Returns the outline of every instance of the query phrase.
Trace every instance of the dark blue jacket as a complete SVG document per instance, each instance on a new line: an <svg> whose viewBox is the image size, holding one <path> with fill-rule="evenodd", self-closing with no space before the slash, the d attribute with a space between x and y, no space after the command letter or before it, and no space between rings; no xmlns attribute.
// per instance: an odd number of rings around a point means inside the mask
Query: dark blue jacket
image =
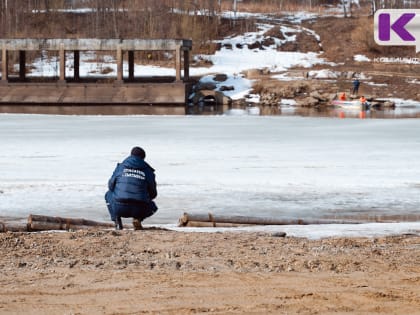
<svg viewBox="0 0 420 315"><path fill-rule="evenodd" d="M357 79L354 79L356 80L352 80L354 81L352 82L354 87L357 88L359 87L360 83L361 82Z"/></svg>
<svg viewBox="0 0 420 315"><path fill-rule="evenodd" d="M154 170L149 164L139 157L131 155L125 159L122 163L119 163L114 171L112 176L108 182L109 190L113 192L115 200L130 203L138 201L149 202L155 198L156 198L157 194Z"/></svg>

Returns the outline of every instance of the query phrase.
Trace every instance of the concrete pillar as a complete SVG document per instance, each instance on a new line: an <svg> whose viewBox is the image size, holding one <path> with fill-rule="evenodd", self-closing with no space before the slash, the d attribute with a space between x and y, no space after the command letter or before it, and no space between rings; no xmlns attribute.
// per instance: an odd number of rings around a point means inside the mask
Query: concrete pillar
<svg viewBox="0 0 420 315"><path fill-rule="evenodd" d="M80 52L79 50L75 50L73 54L75 55L73 56L74 62L74 80L79 81L80 79Z"/></svg>
<svg viewBox="0 0 420 315"><path fill-rule="evenodd" d="M189 52L191 52L187 49L185 49L184 52L184 76L183 81L189 81Z"/></svg>
<svg viewBox="0 0 420 315"><path fill-rule="evenodd" d="M129 51L128 54L128 64L129 80L132 81L134 80L134 51Z"/></svg>
<svg viewBox="0 0 420 315"><path fill-rule="evenodd" d="M3 46L2 49L2 82L7 82L8 80L8 52L5 46Z"/></svg>
<svg viewBox="0 0 420 315"><path fill-rule="evenodd" d="M26 76L26 51L19 51L19 77L20 81L24 81Z"/></svg>
<svg viewBox="0 0 420 315"><path fill-rule="evenodd" d="M123 80L123 55L121 46L119 45L117 49L117 54L116 58L117 66L117 82L122 82Z"/></svg>
<svg viewBox="0 0 420 315"><path fill-rule="evenodd" d="M176 53L175 62L176 77L176 81L179 81L181 78L181 70L180 72L181 64L181 55L180 53L181 47L178 47L175 52Z"/></svg>
<svg viewBox="0 0 420 315"><path fill-rule="evenodd" d="M66 61L65 58L65 54L64 45L62 44L61 43L59 53L60 71L59 81L63 83L64 81L65 83L65 65Z"/></svg>

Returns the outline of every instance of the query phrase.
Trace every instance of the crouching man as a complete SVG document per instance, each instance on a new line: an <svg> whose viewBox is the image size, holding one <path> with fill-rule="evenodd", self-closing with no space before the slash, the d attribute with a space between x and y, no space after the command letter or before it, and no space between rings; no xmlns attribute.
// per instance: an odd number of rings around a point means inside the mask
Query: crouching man
<svg viewBox="0 0 420 315"><path fill-rule="evenodd" d="M116 229L123 229L121 218L133 218L133 225L135 230L142 229L141 222L146 218L154 214L158 209L156 205L152 200L156 198L157 194L154 170L148 163L144 161L146 155L144 150L139 147L134 147L131 151L131 155L126 158L123 162L118 163L111 177L108 182L108 190L105 195L106 202L111 218L115 223Z"/></svg>

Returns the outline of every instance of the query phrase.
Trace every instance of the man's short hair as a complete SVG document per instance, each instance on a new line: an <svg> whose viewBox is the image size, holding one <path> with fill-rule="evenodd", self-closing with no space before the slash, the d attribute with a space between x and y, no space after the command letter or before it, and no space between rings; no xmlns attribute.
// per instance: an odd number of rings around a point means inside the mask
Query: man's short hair
<svg viewBox="0 0 420 315"><path fill-rule="evenodd" d="M131 155L139 157L143 159L145 158L146 154L144 150L140 147L136 147L138 146L134 147L133 147L131 151Z"/></svg>

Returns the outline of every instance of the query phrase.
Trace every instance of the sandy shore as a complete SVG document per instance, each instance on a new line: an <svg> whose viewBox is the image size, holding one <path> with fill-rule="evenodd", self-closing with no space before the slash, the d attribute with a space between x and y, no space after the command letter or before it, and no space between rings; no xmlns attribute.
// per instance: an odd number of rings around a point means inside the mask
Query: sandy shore
<svg viewBox="0 0 420 315"><path fill-rule="evenodd" d="M0 233L0 314L194 314L198 313L235 314L420 314L420 237L411 235L377 238L342 238L315 240L285 237L262 233L189 233L159 230L147 230L139 231L126 230L122 231L103 231L28 233Z"/></svg>

